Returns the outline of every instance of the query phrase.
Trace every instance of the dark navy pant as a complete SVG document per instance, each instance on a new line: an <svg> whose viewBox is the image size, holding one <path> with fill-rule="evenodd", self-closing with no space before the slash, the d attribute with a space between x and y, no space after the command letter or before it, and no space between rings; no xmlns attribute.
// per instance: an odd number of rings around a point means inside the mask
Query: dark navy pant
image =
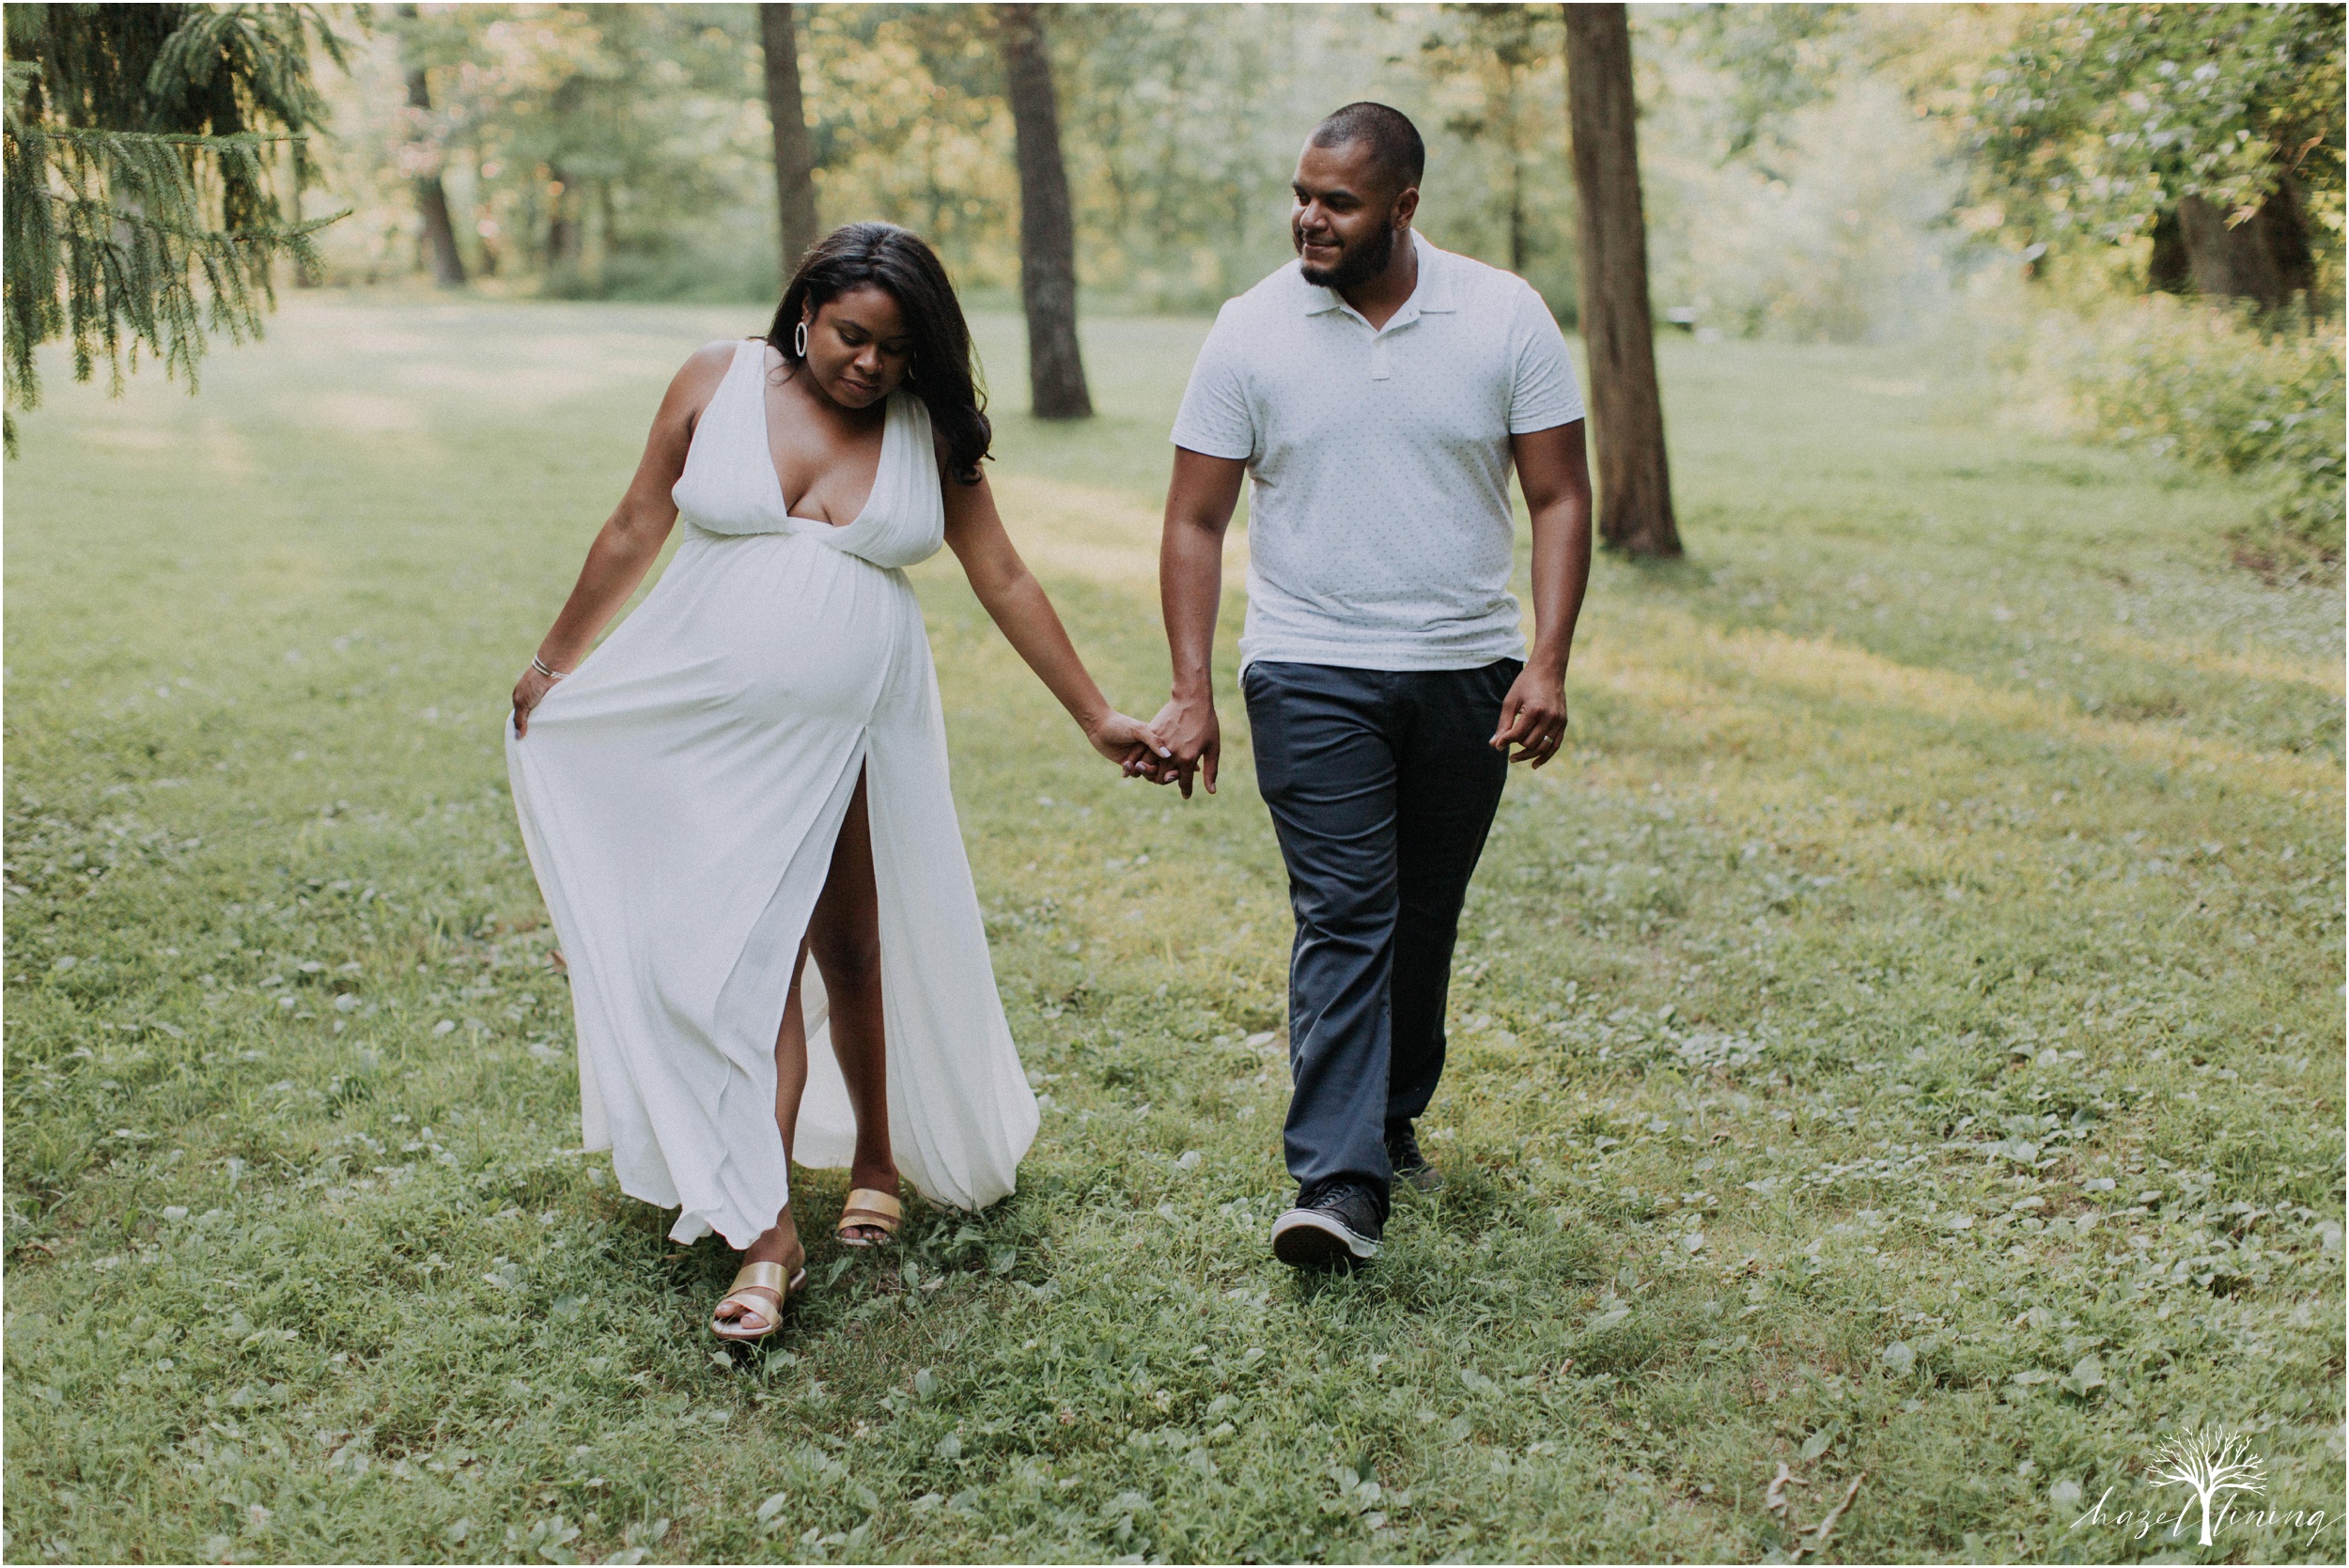
<svg viewBox="0 0 2349 1568"><path fill-rule="evenodd" d="M1507 760L1488 744L1519 661L1508 659L1470 670L1397 672L1258 661L1242 675L1260 791L1271 812L1288 873L1296 929L1290 975L1289 1032L1294 1094L1283 1134L1288 1169L1305 1189L1336 1176L1362 1183L1385 1200L1392 1178L1384 1133L1421 1115L1430 1101L1443 1064L1449 972L1462 902L1504 786Z"/></svg>

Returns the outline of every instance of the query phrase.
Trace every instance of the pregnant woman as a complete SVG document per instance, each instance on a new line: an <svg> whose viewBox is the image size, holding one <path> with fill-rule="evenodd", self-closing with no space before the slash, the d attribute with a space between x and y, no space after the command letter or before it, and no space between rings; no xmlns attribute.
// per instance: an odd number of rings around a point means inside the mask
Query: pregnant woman
<svg viewBox="0 0 2349 1568"><path fill-rule="evenodd" d="M1153 731L1108 705L1004 532L980 467L991 436L973 384L969 331L941 264L923 241L900 227L870 223L844 226L809 250L765 339L703 348L670 384L630 489L595 541L574 590L515 691L506 755L523 833L572 978L585 1146L611 1149L620 1187L635 1198L682 1211L670 1235L683 1243L716 1230L745 1260L711 1321L722 1339L765 1338L805 1277L786 1166L850 1166L842 1240L871 1245L895 1231L900 1173L930 1200L973 1210L1008 1193L1039 1119L1000 1003L949 784L940 697L919 606L902 569L950 545L989 615L1104 755L1143 774L1164 754ZM685 535L655 590L600 647L586 650L644 578L679 516Z"/></svg>

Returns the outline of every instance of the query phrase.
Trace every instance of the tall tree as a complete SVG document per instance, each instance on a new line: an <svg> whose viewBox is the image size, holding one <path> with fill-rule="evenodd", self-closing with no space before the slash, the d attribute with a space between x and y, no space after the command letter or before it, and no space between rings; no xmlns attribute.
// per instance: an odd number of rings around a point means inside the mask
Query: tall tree
<svg viewBox="0 0 2349 1568"><path fill-rule="evenodd" d="M813 179L816 158L804 114L793 6L786 3L764 3L759 6L766 89L771 127L782 241L782 273L786 284L800 259L819 235L819 224Z"/></svg>
<svg viewBox="0 0 2349 1568"><path fill-rule="evenodd" d="M1508 269L1530 279L1532 262L1549 227L1532 200L1545 182L1528 171L1529 157L1554 146L1554 119L1560 54L1555 8L1524 4L1447 4L1439 25L1421 43L1421 59L1438 83L1457 80L1477 89L1473 105L1445 116L1443 128L1501 163L1497 170L1485 165L1474 183L1491 192L1486 205L1506 252ZM1457 237L1468 212L1448 207L1449 231Z"/></svg>
<svg viewBox="0 0 2349 1568"><path fill-rule="evenodd" d="M303 222L284 212L277 192L283 145L291 142L294 188L316 174L303 134L322 125L326 112L309 70L313 46L340 63L339 44L316 6L62 5L10 6L5 12L5 169L0 209L5 271L6 449L15 451L14 411L38 406L37 348L60 336L72 342L75 380L87 380L103 359L114 394L122 391L125 337L133 361L142 348L193 388L210 331L257 337L274 301L270 267L280 256L315 268L310 237L333 217Z"/></svg>
<svg viewBox="0 0 2349 1568"><path fill-rule="evenodd" d="M436 138L428 159L412 181L436 282L442 287L462 287L467 282L466 269L457 243L454 225L441 173L440 150ZM428 71L408 39L401 39L406 92L418 140L429 139L432 109ZM403 22L412 23L418 14L413 4L397 5L395 14Z"/></svg>
<svg viewBox="0 0 2349 1568"><path fill-rule="evenodd" d="M742 186L736 171L765 184L768 136L753 124L714 156L708 132L740 122L743 64L757 46L757 12L750 6L564 6L534 7L523 17L493 6L427 6L404 38L430 68L437 117L446 123L451 157L471 163L474 210L519 274L537 271L549 294L590 296L625 287L652 293L772 288L775 244L733 248L728 209L764 194Z"/></svg>
<svg viewBox="0 0 2349 1568"><path fill-rule="evenodd" d="M1635 556L1676 557L1683 553L1672 512L1648 286L1643 209L1637 161L1636 107L1626 8L1621 4L1564 5L1572 157L1578 197L1581 304L1579 324L1588 350L1591 405L1597 460L1599 531L1607 546Z"/></svg>
<svg viewBox="0 0 2349 1568"><path fill-rule="evenodd" d="M1093 411L1081 357L1076 322L1075 232L1068 183L1060 146L1057 104L1039 5L1003 4L997 7L999 40L1013 116L1021 194L1021 287L1028 325L1033 412L1043 419L1088 418Z"/></svg>

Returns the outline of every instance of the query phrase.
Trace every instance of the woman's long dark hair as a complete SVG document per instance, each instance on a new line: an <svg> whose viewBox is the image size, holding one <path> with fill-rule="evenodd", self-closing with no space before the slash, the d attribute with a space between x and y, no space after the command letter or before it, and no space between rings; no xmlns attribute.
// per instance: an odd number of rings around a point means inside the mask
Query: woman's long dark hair
<svg viewBox="0 0 2349 1568"><path fill-rule="evenodd" d="M985 412L985 396L975 379L970 331L948 276L935 252L912 231L882 222L861 222L838 227L806 251L786 288L766 339L795 367L800 362L793 346L796 327L832 299L869 285L887 290L906 314L915 343L904 387L923 401L945 446L947 473L962 484L976 485L991 442L991 426Z"/></svg>

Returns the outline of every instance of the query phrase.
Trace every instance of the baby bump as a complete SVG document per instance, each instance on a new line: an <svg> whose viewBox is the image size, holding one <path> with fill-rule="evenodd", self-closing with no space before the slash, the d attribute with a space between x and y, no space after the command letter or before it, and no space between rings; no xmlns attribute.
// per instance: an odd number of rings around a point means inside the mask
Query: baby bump
<svg viewBox="0 0 2349 1568"><path fill-rule="evenodd" d="M712 696L742 719L786 721L825 716L864 723L885 681L902 632L903 585L868 564L808 540L764 536L734 542L715 552L729 557L703 598L689 635L706 667Z"/></svg>
<svg viewBox="0 0 2349 1568"><path fill-rule="evenodd" d="M918 606L902 577L808 539L774 535L718 537L696 531L683 543L656 589L578 672L552 691L532 722L564 728L652 723L667 716L710 729L867 722L894 664L905 658L909 635L921 636Z"/></svg>

